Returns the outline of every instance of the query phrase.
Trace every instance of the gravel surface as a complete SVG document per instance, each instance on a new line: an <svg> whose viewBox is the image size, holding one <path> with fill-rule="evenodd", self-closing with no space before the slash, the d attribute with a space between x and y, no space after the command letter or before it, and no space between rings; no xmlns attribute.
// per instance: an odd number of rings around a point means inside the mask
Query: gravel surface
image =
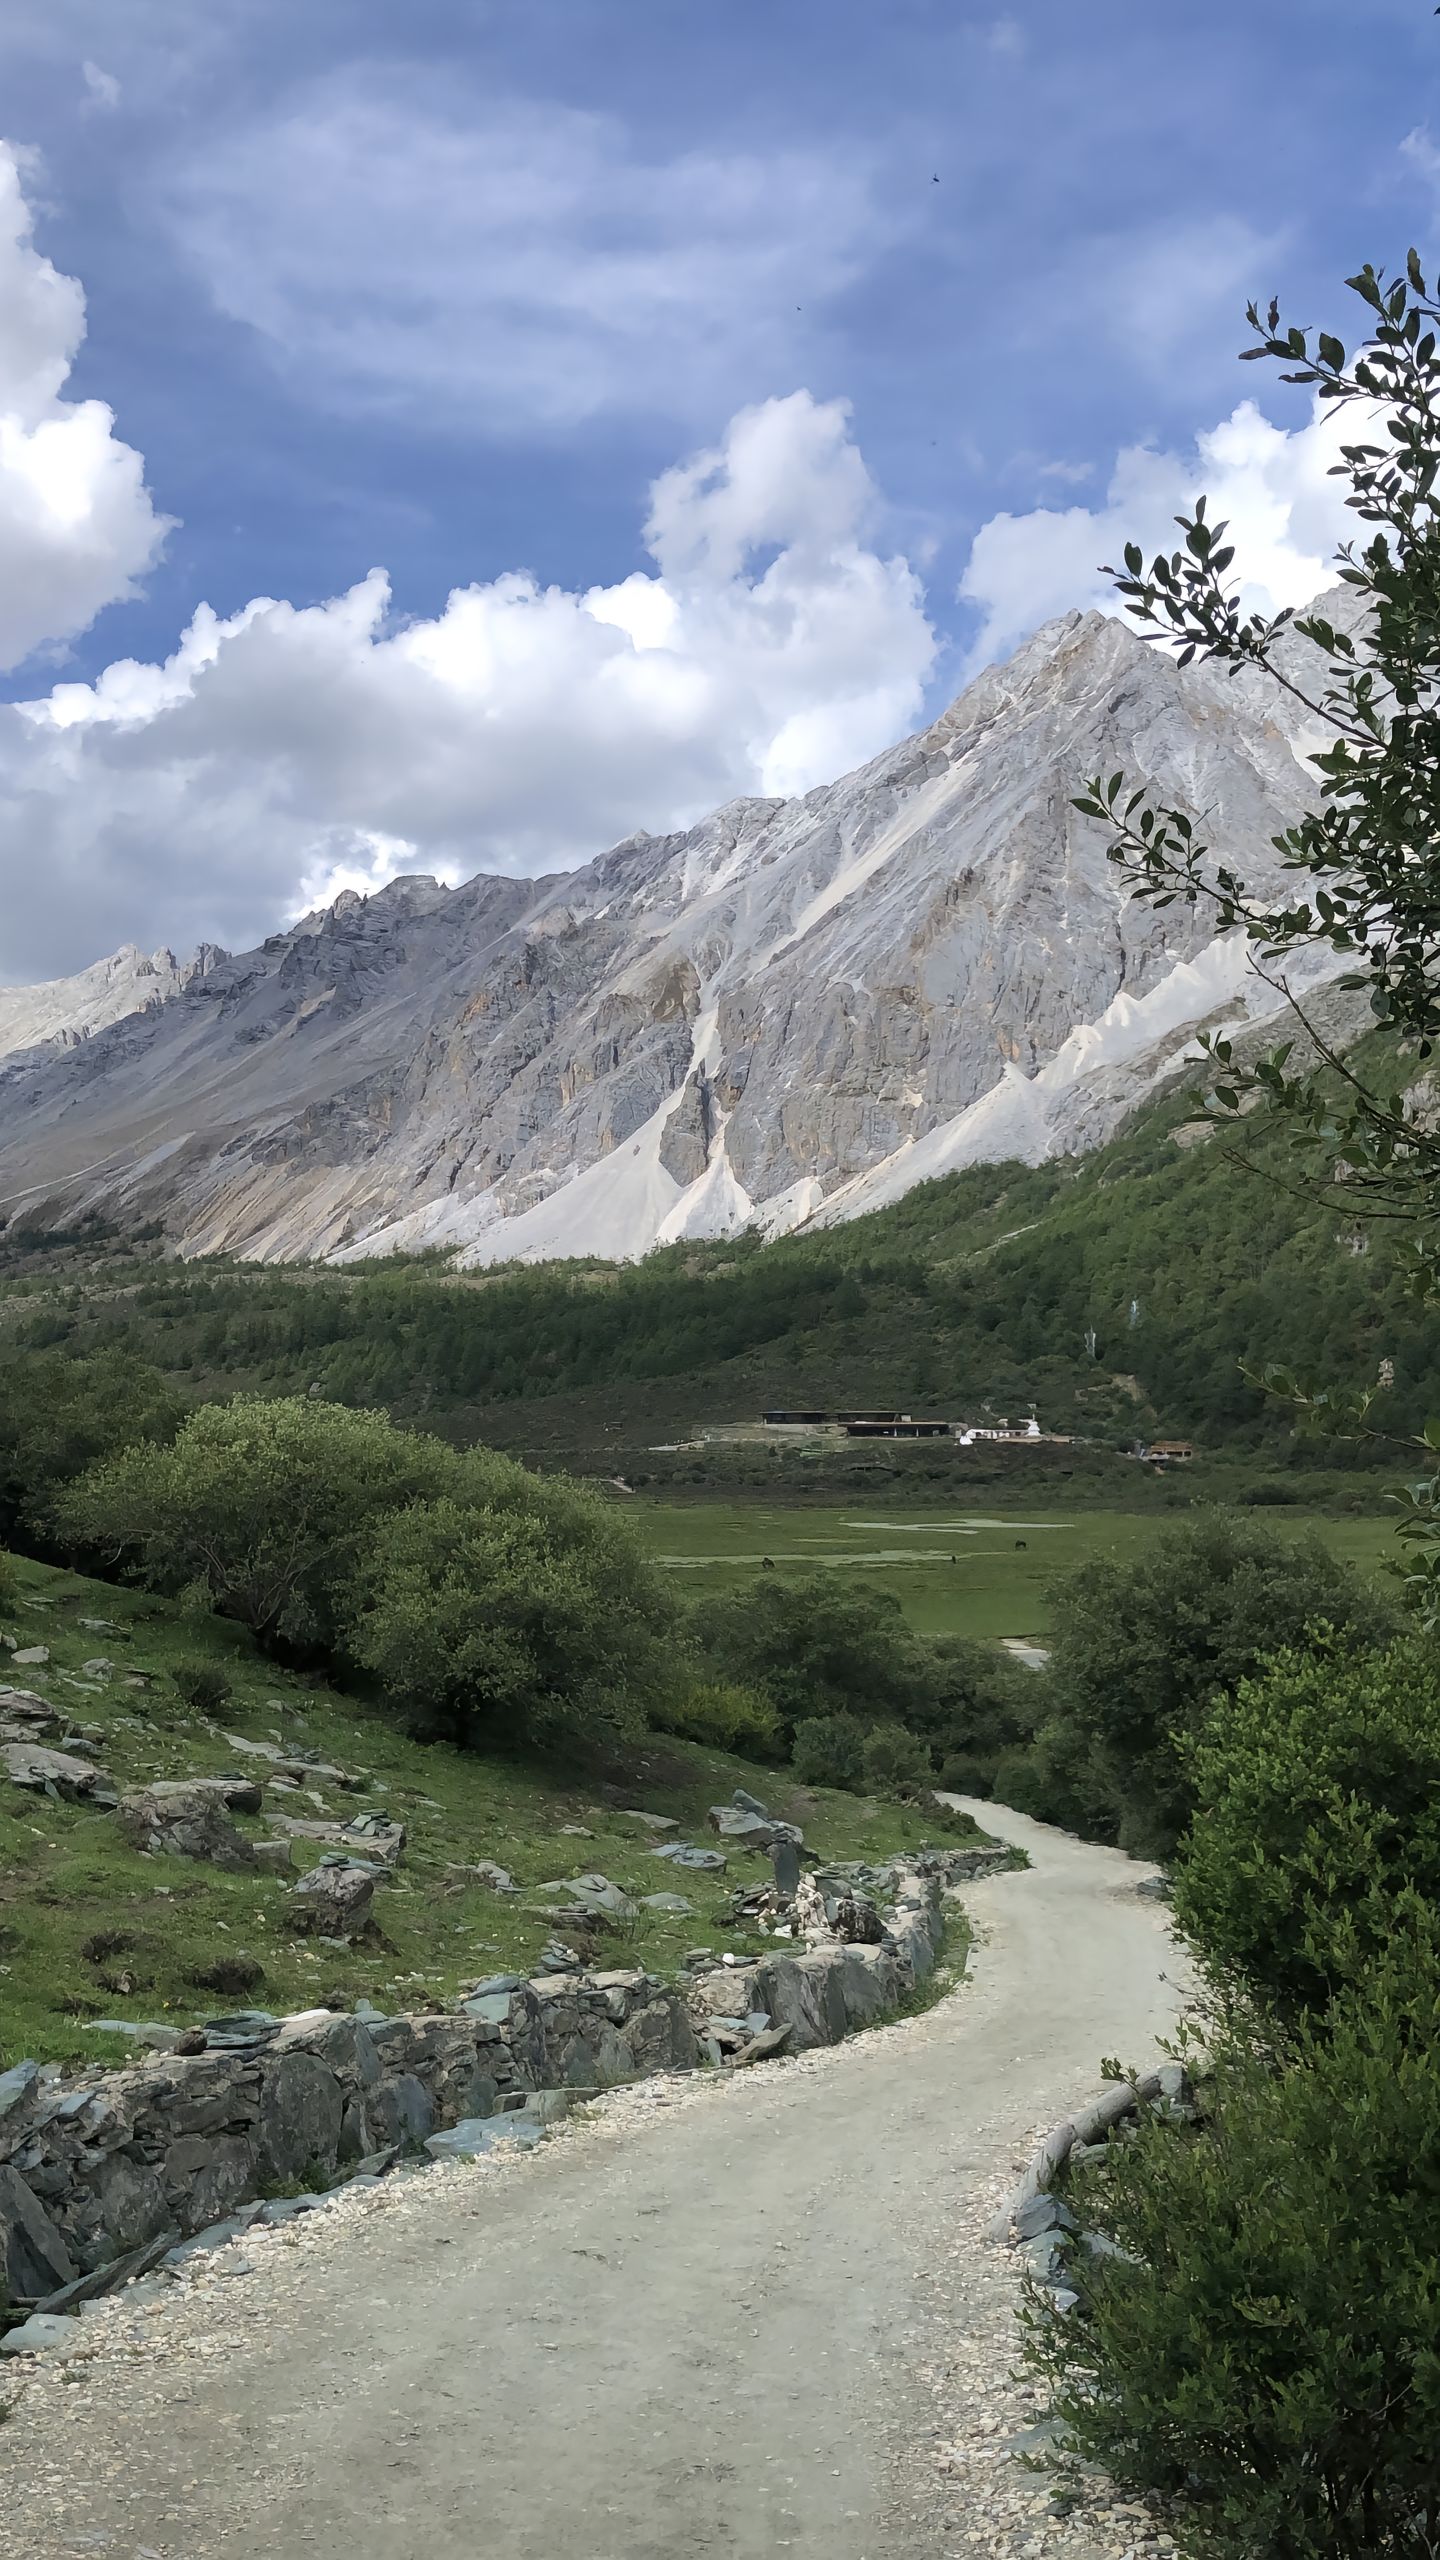
<svg viewBox="0 0 1440 2560"><path fill-rule="evenodd" d="M650 2081L609 2096L532 2153L447 2166L347 2195L324 2214L248 2236L170 2280L150 2279L85 2314L75 2355L0 2371L0 2560L292 2560L467 2560L490 2548L519 2560L766 2560L782 2550L826 2560L922 2560L961 2550L1099 2560L1169 2551L1154 2518L1093 2486L1068 2516L1018 2457L1040 2412L1013 2378L1017 2263L988 2228L1037 2135L1091 2089L1106 2051L1143 2065L1175 2019L1178 1963L1161 1908L1136 1899L1134 1864L986 1807L983 1819L1030 1848L1035 1866L963 1889L981 1938L967 1983L927 2013L821 2054L728 2076Z"/></svg>

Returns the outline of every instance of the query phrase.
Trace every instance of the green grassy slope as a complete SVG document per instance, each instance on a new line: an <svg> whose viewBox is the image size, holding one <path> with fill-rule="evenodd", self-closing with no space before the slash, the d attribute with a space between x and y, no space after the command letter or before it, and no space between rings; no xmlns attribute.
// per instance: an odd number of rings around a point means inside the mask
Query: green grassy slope
<svg viewBox="0 0 1440 2560"><path fill-rule="evenodd" d="M523 1888L597 1869L636 1896L678 1890L694 1905L690 1917L645 1913L599 1943L596 1962L668 1972L691 1945L757 1950L767 1942L721 1923L730 1888L768 1874L766 1862L732 1850L726 1877L682 1876L648 1853L651 1837L622 1814L631 1805L678 1818L682 1836L706 1843L705 1810L743 1784L801 1826L824 1857L879 1857L927 1838L959 1839L970 1827L897 1805L796 1788L785 1775L660 1736L568 1776L418 1745L354 1699L285 1673L254 1651L242 1630L218 1619L181 1618L166 1602L18 1561L19 1604L7 1632L50 1649L47 1665L12 1669L0 1653L0 1679L32 1688L104 1737L99 1758L122 1787L155 1778L261 1768L226 1745L226 1732L307 1750L368 1782L359 1794L317 1784L315 1796L274 1796L276 1810L344 1821L366 1807L403 1819L409 1839L397 1880L376 1895L382 1938L348 1951L306 1944L287 1931L285 1883L129 1851L109 1814L23 1792L0 1780L0 2070L20 2057L120 2060L129 2041L86 2032L85 2020L103 2017L179 2025L240 2006L285 2010L364 1995L391 2011L447 2004L466 1981L531 1965L554 1925L528 1909L531 1894L497 1895L448 1871L486 1858L502 1865ZM184 1709L167 1673L179 1661L210 1660L227 1671L233 1694L213 1723ZM70 1685L97 1656L115 1664L92 1688ZM323 1843L295 1842L295 1875L320 1858ZM264 1819L237 1817L240 1830L268 1837ZM143 1689L126 1684L140 1670L154 1675Z"/></svg>

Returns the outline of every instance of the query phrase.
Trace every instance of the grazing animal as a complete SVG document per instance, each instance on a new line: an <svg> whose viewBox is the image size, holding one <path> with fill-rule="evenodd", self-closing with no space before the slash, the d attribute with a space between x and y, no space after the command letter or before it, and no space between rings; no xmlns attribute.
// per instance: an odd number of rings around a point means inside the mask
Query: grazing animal
<svg viewBox="0 0 1440 2560"><path fill-rule="evenodd" d="M1015 1546L1017 1551L1027 1547L1027 1541L1023 1539L1016 1539Z"/></svg>

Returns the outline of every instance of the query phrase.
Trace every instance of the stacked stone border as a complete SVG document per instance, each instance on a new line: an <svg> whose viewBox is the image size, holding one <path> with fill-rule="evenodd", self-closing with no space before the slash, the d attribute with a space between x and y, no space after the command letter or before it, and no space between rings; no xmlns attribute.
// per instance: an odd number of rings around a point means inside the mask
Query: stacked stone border
<svg viewBox="0 0 1440 2560"><path fill-rule="evenodd" d="M176 2252L229 2238L237 2214L274 2220L314 2204L337 2178L377 2177L400 2157L451 2157L511 2132L537 2132L560 2107L547 2093L595 2092L655 2073L687 2071L720 2057L719 2022L744 2017L751 2035L738 2060L824 2047L884 2018L933 1972L944 1934L945 1889L1008 1858L1008 1852L925 1852L896 1870L879 1944L818 1943L693 1975L684 1991L635 1969L504 1979L453 2015L304 2014L283 2022L264 2042L158 2056L116 2071L20 2063L0 2077L0 2282L10 2306L61 2316Z"/></svg>

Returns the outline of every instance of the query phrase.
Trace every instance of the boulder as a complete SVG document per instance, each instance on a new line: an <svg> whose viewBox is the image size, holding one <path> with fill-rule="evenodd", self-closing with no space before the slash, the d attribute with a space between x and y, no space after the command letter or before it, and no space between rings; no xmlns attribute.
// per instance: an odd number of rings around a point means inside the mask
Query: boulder
<svg viewBox="0 0 1440 2560"><path fill-rule="evenodd" d="M294 1870L293 1847L290 1837L251 1842L254 1864L260 1872L290 1876Z"/></svg>
<svg viewBox="0 0 1440 2560"><path fill-rule="evenodd" d="M877 2021L896 2006L904 1987L904 1978L893 1952L882 1946L859 1943L844 1946L840 1958L840 1982L848 2029L852 2031Z"/></svg>
<svg viewBox="0 0 1440 2560"><path fill-rule="evenodd" d="M378 1859L389 1867L398 1866L408 1836L404 1824L385 1814L370 1812L359 1815L343 1827L340 1836L342 1845L354 1847L359 1854Z"/></svg>
<svg viewBox="0 0 1440 2560"><path fill-rule="evenodd" d="M372 1924L376 1872L367 1865L349 1863L335 1866L319 1865L299 1880L290 1896L291 1926L297 1933L347 1939L362 1935Z"/></svg>
<svg viewBox="0 0 1440 2560"><path fill-rule="evenodd" d="M161 1786L178 1783L190 1787L204 1788L215 1794L228 1811L257 1815L262 1810L263 1790L259 1779L229 1773L217 1775L196 1775L179 1782L161 1782Z"/></svg>
<svg viewBox="0 0 1440 2560"><path fill-rule="evenodd" d="M0 1767L14 1785L31 1792L72 1801L93 1798L98 1789L108 1789L108 1779L90 1760L27 1740L0 1742Z"/></svg>
<svg viewBox="0 0 1440 2560"><path fill-rule="evenodd" d="M618 2033L637 2076L661 2070L691 2070L699 2064L700 2049L682 2000L674 1993L662 1993L634 2014Z"/></svg>
<svg viewBox="0 0 1440 2560"><path fill-rule="evenodd" d="M654 1857L665 1860L677 1867L693 1872L717 1874L725 1872L727 1861L721 1853L682 1843L666 1843L648 1852Z"/></svg>
<svg viewBox="0 0 1440 2560"><path fill-rule="evenodd" d="M680 1826L676 1818L668 1817L637 1808L627 1808L617 1818L635 1822L658 1836L676 1831Z"/></svg>
<svg viewBox="0 0 1440 2560"><path fill-rule="evenodd" d="M641 1897L641 1908L672 1915L681 1916L689 1915L693 1910L693 1904L683 1895L667 1892L653 1894Z"/></svg>
<svg viewBox="0 0 1440 2560"><path fill-rule="evenodd" d="M259 2156L262 2175L283 2181L292 2179L315 2162L332 2169L337 2157L343 2112L342 2094L334 2074L316 2057L300 2050L268 2056L262 2079L259 2122ZM237 2190L235 2196L204 2217L214 2221L244 2190Z"/></svg>
<svg viewBox="0 0 1440 2560"><path fill-rule="evenodd" d="M125 1838L140 1852L204 1861L233 1872L253 1870L255 1863L253 1845L238 1832L212 1783L180 1781L157 1783L121 1796L116 1819Z"/></svg>
<svg viewBox="0 0 1440 2560"><path fill-rule="evenodd" d="M12 2357L76 2350L80 2342L82 2333L80 2320L72 2316L35 2313L22 2324L0 2336L0 2354Z"/></svg>
<svg viewBox="0 0 1440 2560"><path fill-rule="evenodd" d="M42 1666L50 1662L50 1649L44 1645L35 1645L29 1647L16 1649L11 1656L12 1662L18 1666Z"/></svg>
<svg viewBox="0 0 1440 2560"><path fill-rule="evenodd" d="M482 1861L471 1864L454 1864L446 1866L445 1875L447 1883L463 1885L473 1882L490 1891L507 1894L519 1890L512 1875L503 1867L491 1861Z"/></svg>
<svg viewBox="0 0 1440 2560"><path fill-rule="evenodd" d="M162 2166L165 2189L184 2230L190 2231L221 2220L253 2193L257 2164L255 2146L241 2134L182 2136L169 2145Z"/></svg>
<svg viewBox="0 0 1440 2560"><path fill-rule="evenodd" d="M791 2028L791 2051L800 2052L840 2041L848 2028L844 2000L841 1950L833 1949L796 1956L770 1957L757 1966L755 1980L758 2004L765 2007L774 2023Z"/></svg>

